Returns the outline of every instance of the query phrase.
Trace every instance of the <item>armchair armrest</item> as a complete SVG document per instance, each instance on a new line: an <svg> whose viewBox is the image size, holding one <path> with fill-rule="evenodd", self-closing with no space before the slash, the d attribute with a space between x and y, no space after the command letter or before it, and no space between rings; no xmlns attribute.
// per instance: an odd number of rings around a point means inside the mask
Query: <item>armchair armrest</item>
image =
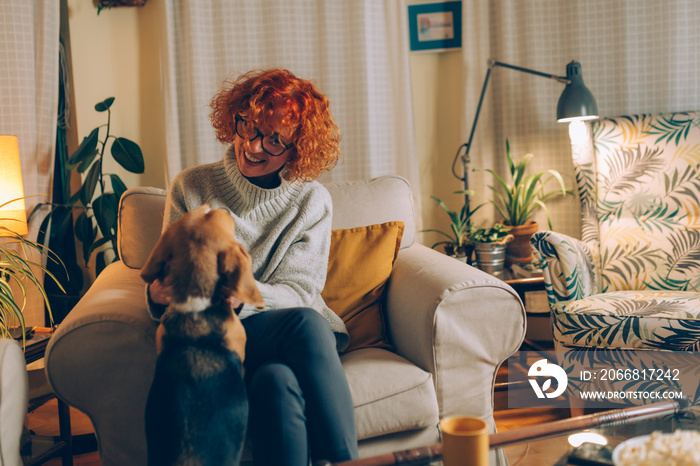
<svg viewBox="0 0 700 466"><path fill-rule="evenodd" d="M460 414L478 416L490 422L493 432L493 387L497 371L504 360L518 350L524 338L526 324L525 309L516 292L503 281L418 243L400 251L389 282L386 309L391 338L399 354L433 375L441 417Z"/></svg>
<svg viewBox="0 0 700 466"><path fill-rule="evenodd" d="M92 421L98 440L103 466L147 463L144 418L145 407L156 359L155 336L156 324L147 315L145 297L145 285L139 275L140 270L128 268L121 262L114 262L104 269L83 297L60 325L48 344L45 360L47 378L58 397L87 414Z"/></svg>
<svg viewBox="0 0 700 466"><path fill-rule="evenodd" d="M531 243L535 260L542 269L548 298L550 305L561 302L579 299L597 293L597 284L595 267L592 255L586 243L566 235L550 231L539 231L532 236Z"/></svg>

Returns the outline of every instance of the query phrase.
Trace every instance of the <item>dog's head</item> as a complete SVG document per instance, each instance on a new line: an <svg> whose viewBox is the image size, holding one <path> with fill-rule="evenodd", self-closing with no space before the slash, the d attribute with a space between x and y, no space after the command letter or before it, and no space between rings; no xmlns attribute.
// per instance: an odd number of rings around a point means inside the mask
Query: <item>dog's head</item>
<svg viewBox="0 0 700 466"><path fill-rule="evenodd" d="M169 280L174 287L170 308L179 308L185 311L201 311L210 306L216 292L224 289L242 302L261 308L265 306L252 273L252 262L244 247L234 239L234 221L230 213L221 209L212 209L206 204L187 213L166 228L141 271L141 277L149 284L156 279Z"/></svg>

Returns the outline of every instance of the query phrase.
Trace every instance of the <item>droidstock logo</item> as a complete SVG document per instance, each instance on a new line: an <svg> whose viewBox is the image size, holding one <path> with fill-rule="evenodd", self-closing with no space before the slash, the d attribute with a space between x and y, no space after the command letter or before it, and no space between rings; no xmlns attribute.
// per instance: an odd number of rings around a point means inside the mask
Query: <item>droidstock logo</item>
<svg viewBox="0 0 700 466"><path fill-rule="evenodd" d="M547 377L541 388L536 379L532 378L528 379L538 398L555 398L561 395L565 390L568 383L568 378L564 370L560 366L548 362L547 359L540 359L533 364L529 369L528 374L529 377ZM557 383L556 391L551 392L546 392L550 389L552 382L552 378L556 379Z"/></svg>

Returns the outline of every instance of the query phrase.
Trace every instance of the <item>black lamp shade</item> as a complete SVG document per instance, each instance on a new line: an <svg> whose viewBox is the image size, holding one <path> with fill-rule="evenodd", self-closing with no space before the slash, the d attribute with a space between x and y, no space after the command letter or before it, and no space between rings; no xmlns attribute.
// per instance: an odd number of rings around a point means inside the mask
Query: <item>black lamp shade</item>
<svg viewBox="0 0 700 466"><path fill-rule="evenodd" d="M558 102L557 111L557 120L560 122L567 122L577 120L585 120L598 118L598 111L596 102L592 94L584 84L581 72L581 64L573 61L567 65L567 74L566 78L571 82L566 86Z"/></svg>

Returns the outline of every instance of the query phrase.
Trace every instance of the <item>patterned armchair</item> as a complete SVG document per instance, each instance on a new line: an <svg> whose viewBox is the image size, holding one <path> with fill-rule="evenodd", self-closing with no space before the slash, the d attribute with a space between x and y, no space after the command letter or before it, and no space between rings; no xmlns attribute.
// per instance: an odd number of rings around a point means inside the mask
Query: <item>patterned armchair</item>
<svg viewBox="0 0 700 466"><path fill-rule="evenodd" d="M598 120L582 128L588 133L580 140L572 140L572 150L582 213L582 241L546 230L533 236L532 243L536 258L543 267L548 298L552 313L553 334L557 350L597 347L686 351L700 351L700 111L652 115L637 115Z"/></svg>

